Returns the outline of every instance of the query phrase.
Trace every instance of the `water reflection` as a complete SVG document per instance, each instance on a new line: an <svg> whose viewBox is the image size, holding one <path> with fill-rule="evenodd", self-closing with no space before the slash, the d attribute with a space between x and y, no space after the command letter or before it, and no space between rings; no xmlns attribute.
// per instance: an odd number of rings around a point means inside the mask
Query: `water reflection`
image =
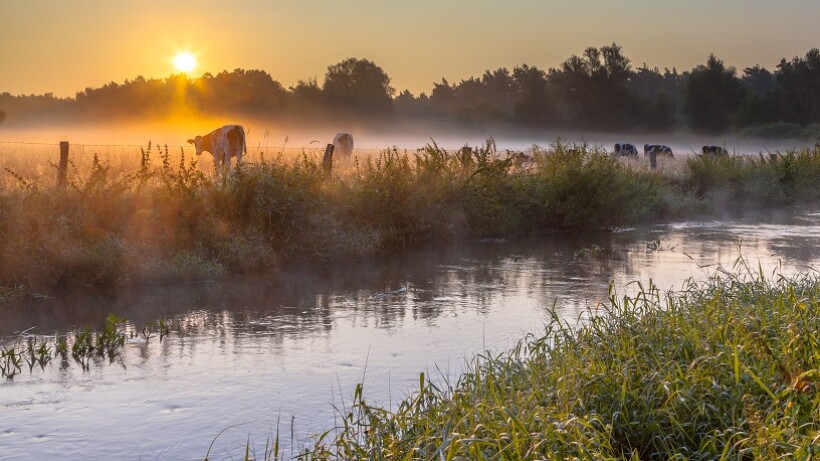
<svg viewBox="0 0 820 461"><path fill-rule="evenodd" d="M321 432L334 424L334 406L340 408L362 376L371 402L391 403L413 387L421 370L456 377L466 359L486 348L504 350L528 332L539 332L553 307L560 317L572 321L607 298L610 280L622 294L638 289L632 281L653 282L663 289L678 288L690 277L705 278L720 266L730 269L741 254L756 268L759 261L767 272L781 266L784 273L815 265L820 259L820 213L799 209L794 212L736 218L732 220L675 223L611 233L554 234L519 242L487 242L432 249L376 263L353 262L318 268L294 268L275 274L204 283L118 287L114 289L80 288L46 299L2 307L1 337L9 337L34 326L39 333L64 333L84 324L100 328L108 312L131 320L134 329L154 319L166 319L173 333L162 342L128 344L119 363L94 362L86 373L78 367L51 365L0 384L0 457L23 457L201 459L215 434L232 424L247 423L219 437L217 459L241 453L249 435L261 445L281 417L281 432L290 434L290 416L295 417L294 440L284 444L298 448L308 434Z"/></svg>

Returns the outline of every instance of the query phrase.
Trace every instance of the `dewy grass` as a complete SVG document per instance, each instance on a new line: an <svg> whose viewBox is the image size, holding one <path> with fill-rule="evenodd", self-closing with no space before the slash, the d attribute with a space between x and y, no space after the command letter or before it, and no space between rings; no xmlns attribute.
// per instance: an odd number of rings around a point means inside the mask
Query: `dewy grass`
<svg viewBox="0 0 820 461"><path fill-rule="evenodd" d="M90 154L78 164L72 164L67 188L55 189L51 174L28 177L8 167L0 188L0 286L22 286L40 290L63 284L89 283L106 284L133 281L210 279L228 274L265 270L294 260L316 261L384 255L427 244L476 238L513 237L567 229L610 229L655 220L690 216L743 207L759 207L813 201L820 196L820 148L791 152L771 158L703 158L667 163L652 172L644 162L619 159L595 147L557 142L546 149L533 147L531 168L520 168L503 154L496 155L492 143L467 151L448 151L432 144L413 153L391 149L337 166L332 175L326 176L319 157L312 154L260 156L224 178L204 174L183 150L176 154L153 145L140 150L139 161L127 167L110 163L103 154Z"/></svg>
<svg viewBox="0 0 820 461"><path fill-rule="evenodd" d="M650 287L633 297L620 299L613 295L606 305L599 306L581 326L573 328L555 319L541 336L529 336L507 354L479 356L472 361L467 372L453 385L435 383L421 374L418 389L392 409L368 404L361 386L356 389L352 406L341 410L342 425L316 438L314 447L302 453L302 459L439 460L489 459L496 460L672 460L816 459L820 454L820 281L816 276L771 282L760 276L728 277L714 279L674 295L665 295Z"/></svg>

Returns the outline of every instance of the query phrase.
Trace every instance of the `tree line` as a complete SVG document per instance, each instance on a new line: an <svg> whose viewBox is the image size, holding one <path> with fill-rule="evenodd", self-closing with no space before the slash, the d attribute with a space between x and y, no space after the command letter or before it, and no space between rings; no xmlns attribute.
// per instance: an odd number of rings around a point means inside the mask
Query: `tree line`
<svg viewBox="0 0 820 461"><path fill-rule="evenodd" d="M820 50L814 48L803 56L782 60L773 72L758 65L738 70L712 55L704 63L686 71L633 66L620 47L616 44L587 48L579 55L571 55L559 67L546 70L524 64L510 69L500 68L450 84L445 78L434 84L429 94L395 90L385 70L368 59L351 58L329 66L321 84L315 79L302 80L287 89L265 71L239 69L189 78L181 73L167 78L139 78L82 90L72 98L56 98L52 94L36 95L0 94L0 121L40 121L52 118L96 119L161 117L176 113L212 115L231 114L277 118L314 119L318 116L335 117L342 115L368 121L399 121L408 119L454 121L468 126L507 125L537 128L557 128L612 131L669 131L686 127L697 133L714 134L777 125L800 128L820 123Z"/></svg>

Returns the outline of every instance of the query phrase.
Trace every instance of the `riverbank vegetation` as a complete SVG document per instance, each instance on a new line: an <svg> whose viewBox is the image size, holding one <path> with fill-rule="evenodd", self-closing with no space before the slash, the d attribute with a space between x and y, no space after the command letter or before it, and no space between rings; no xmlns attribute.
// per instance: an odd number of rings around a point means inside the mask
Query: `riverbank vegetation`
<svg viewBox="0 0 820 461"><path fill-rule="evenodd" d="M294 261L323 261L394 254L420 245L485 238L512 238L561 231L612 229L667 219L716 215L740 210L815 201L820 195L820 148L756 157L698 157L662 161L658 170L651 170L643 159L619 159L595 147L557 143L548 148L532 148L533 163L522 169L503 154L494 156L492 144L466 151L447 151L432 144L413 154L392 149L339 166L327 177L318 156L305 154L294 157L264 155L221 179L206 175L184 152L174 155L155 146L142 149L141 161L133 168L116 167L96 153L88 164L70 168L68 187L55 188L51 174L32 177L7 168L0 189L0 286L15 287L0 291L1 297L68 284L105 284L134 281L213 279L227 274L269 270Z"/></svg>
<svg viewBox="0 0 820 461"><path fill-rule="evenodd" d="M121 358L122 350L128 342L145 345L155 336L161 342L170 332L170 327L163 320L148 323L139 329L124 319L109 314L102 329L95 331L88 327L84 327L79 330L60 335L46 335L24 332L17 336L8 338L0 343L0 379L13 380L15 376L27 370L29 374L38 368L42 370L55 361L59 361L61 368L65 369L73 362L81 367L84 371L88 371L93 363L108 361L110 364Z"/></svg>
<svg viewBox="0 0 820 461"><path fill-rule="evenodd" d="M466 373L453 384L421 375L418 389L392 408L369 404L362 386L356 388L353 404L340 410L342 425L318 437L313 447L304 451L302 459L411 459L422 460L495 459L499 460L572 459L584 460L753 459L815 459L819 453L820 416L820 342L817 336L820 318L820 281L815 274L771 282L760 275L741 277L723 275L669 296L649 286L633 297L611 296L609 301L590 310L589 317L576 328L554 318L543 335L529 336L509 352L498 355L486 354L473 359Z"/></svg>

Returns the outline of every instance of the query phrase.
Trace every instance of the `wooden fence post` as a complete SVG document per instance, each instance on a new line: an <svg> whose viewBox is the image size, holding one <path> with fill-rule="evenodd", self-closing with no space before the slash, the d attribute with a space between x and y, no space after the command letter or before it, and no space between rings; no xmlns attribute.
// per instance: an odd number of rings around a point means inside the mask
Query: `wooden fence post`
<svg viewBox="0 0 820 461"><path fill-rule="evenodd" d="M656 170L657 168L657 154L654 149L650 150L649 154L650 162L650 166L652 170Z"/></svg>
<svg viewBox="0 0 820 461"><path fill-rule="evenodd" d="M69 141L61 141L59 145L60 145L60 158L58 166L57 177L57 187L64 187L67 179L68 156L69 154Z"/></svg>
<svg viewBox="0 0 820 461"><path fill-rule="evenodd" d="M334 144L327 144L323 157L322 164L326 177L330 176L332 169L332 161L334 149Z"/></svg>

